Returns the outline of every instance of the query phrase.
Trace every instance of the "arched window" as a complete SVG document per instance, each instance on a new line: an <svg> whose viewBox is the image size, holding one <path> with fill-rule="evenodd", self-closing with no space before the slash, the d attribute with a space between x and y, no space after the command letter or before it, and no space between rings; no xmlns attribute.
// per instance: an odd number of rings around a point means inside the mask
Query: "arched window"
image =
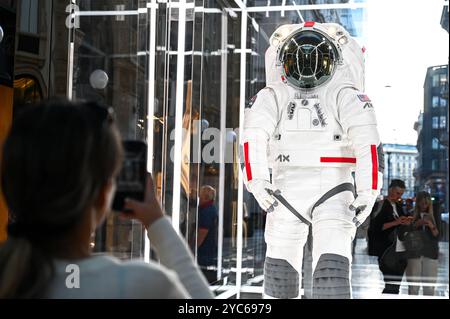
<svg viewBox="0 0 450 319"><path fill-rule="evenodd" d="M42 92L41 88L38 81L32 76L28 75L19 75L14 81L14 114L16 114L23 105L30 104L34 104L39 102L43 99Z"/></svg>

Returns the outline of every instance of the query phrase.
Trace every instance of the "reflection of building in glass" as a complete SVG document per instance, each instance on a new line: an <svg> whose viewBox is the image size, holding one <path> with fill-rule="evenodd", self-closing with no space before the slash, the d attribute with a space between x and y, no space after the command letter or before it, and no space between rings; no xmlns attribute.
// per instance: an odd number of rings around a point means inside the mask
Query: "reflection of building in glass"
<svg viewBox="0 0 450 319"><path fill-rule="evenodd" d="M145 48L138 36L140 23L147 23L144 15L141 20L137 15L119 16L105 16L89 15L80 17L80 27L74 29L73 36L75 49L74 54L73 77L73 99L81 98L98 101L112 106L120 119L118 123L121 134L125 138L132 138L143 139L144 133L145 103L144 94L140 94L144 88L145 80L145 57L138 60L138 50ZM80 9L86 13L105 9L105 3L98 1L85 1L81 3ZM95 72L106 75L108 80L101 86L102 78L98 79L100 83L96 84L93 76ZM111 3L111 8L117 9L119 14L121 7L117 8ZM137 9L130 4L130 9Z"/></svg>
<svg viewBox="0 0 450 319"><path fill-rule="evenodd" d="M416 166L417 150L414 145L390 144L383 144L383 146L385 157L384 156L385 167L383 179L383 187L381 191L382 195L387 195L388 185L392 179L400 179L405 182L406 188L403 198L414 197L416 186L415 177L414 179L413 173Z"/></svg>
<svg viewBox="0 0 450 319"><path fill-rule="evenodd" d="M0 1L0 24L4 32L4 36L0 49L0 143L11 122L12 118L16 115L22 105L38 102L42 99L50 96L65 95L66 91L67 47L67 29L62 27L57 29L53 28L55 23L60 23L63 27L66 16L65 8L67 4L65 1L33 1L29 0L15 1ZM0 199L0 238L4 237L3 225L6 220L6 211Z"/></svg>
<svg viewBox="0 0 450 319"><path fill-rule="evenodd" d="M448 144L447 129L448 115L448 65L437 66L429 67L426 75L424 87L424 112L420 116L414 127L418 133L417 149L419 151L418 164L415 174L417 181L418 189L424 189L430 192L434 196L444 201L446 195L447 171L447 161L448 159L446 143Z"/></svg>
<svg viewBox="0 0 450 319"><path fill-rule="evenodd" d="M276 24L277 26L288 23L301 23L305 21L326 22L334 22L340 24L346 28L352 36L359 37L363 35L364 27L363 23L365 18L365 11L362 7L357 9L330 9L310 10L266 11L259 12L257 16L262 19L254 18L258 21L263 20L265 24ZM247 2L247 7L272 7L274 6L281 7L296 5L328 5L345 3L348 1L338 0L283 0L251 0ZM265 30L269 36L274 30ZM367 0L357 0L356 3L363 3Z"/></svg>
<svg viewBox="0 0 450 319"><path fill-rule="evenodd" d="M444 5L442 10L441 19L440 23L442 28L448 32L449 32L449 7L448 5ZM443 134L443 138L441 139L441 143L446 146L448 151L449 126L448 123L448 105L447 107L447 112L446 110L447 118L446 133ZM445 206L448 213L449 201L449 186L448 179L445 185L446 185L446 191ZM447 105L448 103L448 82L447 80L447 84L444 89L443 98L447 99ZM447 175L449 170L448 156L448 152L445 154L447 155L446 160L446 167ZM448 67L447 68L447 79L450 77ZM448 224L447 222L447 226L448 228Z"/></svg>
<svg viewBox="0 0 450 319"><path fill-rule="evenodd" d="M21 104L35 103L44 98L52 96L62 96L66 95L67 43L67 28L54 28L55 25L64 25L67 15L65 10L67 3L63 1L35 1L12 1L12 9L16 11L17 27L15 36L16 42L14 73L14 113Z"/></svg>
<svg viewBox="0 0 450 319"><path fill-rule="evenodd" d="M68 79L73 80L73 98L97 100L109 104L115 108L117 120L123 137L144 139L146 97L143 91L146 87L146 56L137 52L146 52L147 32L140 32L142 39L138 37L138 31L147 30L148 18L143 14L138 17L138 6L136 1L127 1L126 8L116 7L114 1L78 1L79 6L69 5L70 1L47 1L24 0L20 1L0 1L0 9L6 9L14 14L16 19L14 63L14 115L19 111L21 105L37 102L43 98L58 96L66 96L68 92ZM141 243L141 229L128 222L115 222L119 218L113 214L97 235L96 250L105 250L104 239L109 242L109 249L119 253L126 257L136 252L139 257L141 246L130 242L130 228L138 229L131 234L139 239L135 241ZM78 17L80 24L68 24L69 10L72 6L82 11L92 11L84 16ZM125 10L135 9L137 13L124 16L116 15L99 15L98 12L110 9ZM68 64L69 33L73 33L74 51L73 67ZM100 76L92 77L92 74L109 75L106 79ZM0 22L4 21L3 11L0 10ZM68 72L68 68L73 71L72 77ZM112 229L109 233L105 232L105 228Z"/></svg>

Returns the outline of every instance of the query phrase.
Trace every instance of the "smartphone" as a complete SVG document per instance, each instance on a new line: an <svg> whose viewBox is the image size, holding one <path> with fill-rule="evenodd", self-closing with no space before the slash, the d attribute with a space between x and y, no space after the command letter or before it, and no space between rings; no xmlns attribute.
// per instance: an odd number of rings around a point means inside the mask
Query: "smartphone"
<svg viewBox="0 0 450 319"><path fill-rule="evenodd" d="M127 212L124 208L124 202L125 198L130 198L141 201L144 200L147 170L147 147L146 142L134 140L124 140L123 143L124 156L121 170L116 180L116 191L112 206L112 210L120 212Z"/></svg>

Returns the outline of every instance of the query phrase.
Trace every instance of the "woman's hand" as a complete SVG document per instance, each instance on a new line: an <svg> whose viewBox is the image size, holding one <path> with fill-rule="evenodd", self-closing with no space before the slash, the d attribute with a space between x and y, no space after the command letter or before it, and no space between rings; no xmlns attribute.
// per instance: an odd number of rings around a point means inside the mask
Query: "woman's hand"
<svg viewBox="0 0 450 319"><path fill-rule="evenodd" d="M399 216L401 217L396 220L399 221L399 225L409 225L411 223L411 219L409 217L405 216Z"/></svg>
<svg viewBox="0 0 450 319"><path fill-rule="evenodd" d="M121 213L121 217L127 219L137 219L148 229L155 221L164 216L160 205L156 197L153 181L151 174L147 174L146 185L146 189L145 198L143 202L127 198L125 200L125 204L124 208L128 211L125 213Z"/></svg>
<svg viewBox="0 0 450 319"><path fill-rule="evenodd" d="M429 219L425 221L424 220L424 224L428 227L433 230L435 227L434 223Z"/></svg>

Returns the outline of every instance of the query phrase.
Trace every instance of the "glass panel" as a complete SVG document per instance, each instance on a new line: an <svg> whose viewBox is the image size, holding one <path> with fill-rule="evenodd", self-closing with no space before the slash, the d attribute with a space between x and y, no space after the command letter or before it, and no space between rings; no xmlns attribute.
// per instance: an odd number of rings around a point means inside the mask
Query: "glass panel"
<svg viewBox="0 0 450 319"><path fill-rule="evenodd" d="M186 134L189 138L190 160L188 164L183 164L186 168L185 173L189 178L189 187L188 191L189 205L186 218L185 229L186 233L185 235L194 254L197 260L199 259L198 252L198 248L199 244L198 240L199 199L201 195L199 183L201 171L201 147L202 133L206 126L202 124L201 114L202 104L202 90L203 32L204 16L202 12L192 12L193 27L192 38L192 48L193 54L191 59L192 63L192 79L188 84L188 94L191 98L190 105L190 113L189 126ZM214 238L217 243L217 221L213 218L209 220L207 237ZM211 282L216 280L216 275L213 271L207 279ZM213 247L212 258L217 257L217 249ZM196 1L195 6L202 7L204 1ZM211 214L214 215L214 210Z"/></svg>
<svg viewBox="0 0 450 319"><path fill-rule="evenodd" d="M81 11L80 28L73 30L72 95L74 99L96 99L114 107L119 118L119 125L123 136L151 141L152 157L149 164L155 179L157 190L167 214L172 216L175 228L186 238L197 260L203 267L218 297L236 294L236 285L241 291L241 297L248 297L247 292L262 293L264 259L266 251L264 232L266 216L252 195L244 187L242 203L238 202L239 183L238 129L241 99L247 100L266 85L264 58L272 32L282 24L309 21L341 23L362 44L367 42L367 10L364 6L365 1L332 1L314 1L250 0L246 2L249 11L245 19L248 28L242 30L242 13L222 9L236 7L225 1L186 1L195 8L178 8L178 1L160 1L156 11L146 7L152 1L97 1L82 0L76 1ZM128 222L118 221L115 215L111 215L104 229L98 233L96 250L109 251L122 258L143 256L143 234L141 226ZM398 160L401 151L394 150L387 153L386 185L394 178L408 178L409 171ZM202 197L202 188L205 184L211 186L216 193L213 223L204 220L208 206ZM311 295L311 245L305 245L303 272L305 295ZM207 257L214 257L206 262L199 235L206 227L217 247L205 249ZM356 245L355 278L364 281L364 271L359 268L362 255L359 241ZM292 10L291 4L316 5L316 10ZM434 117L431 122L432 127L445 127L445 117ZM447 100L433 96L432 107L447 106ZM370 283L364 284L367 291L361 291L353 297L357 298L375 289ZM432 149L442 147L437 139L432 139ZM246 48L241 47L241 34L246 34ZM240 85L245 70L245 89L242 94ZM433 85L438 86L442 78L432 77ZM242 231L242 258L238 245ZM241 67L241 54L245 54L246 64ZM242 221L237 215L243 209ZM342 8L356 4L354 9ZM365 234L356 233L360 240ZM400 117L391 115L397 122ZM413 182L406 181L412 189ZM407 196L414 196L411 189Z"/></svg>
<svg viewBox="0 0 450 319"><path fill-rule="evenodd" d="M335 5L339 5L346 6L350 7L347 0L324 1L310 0L248 0L244 1L246 5L249 10L257 10L263 12L266 17L269 18L274 10L279 12L285 9L287 10L294 5L314 5L323 10L324 8L331 7ZM365 1L358 0L353 2L357 4Z"/></svg>
<svg viewBox="0 0 450 319"><path fill-rule="evenodd" d="M306 10L272 11L250 12L248 18L248 47L251 51L247 55L247 66L246 98L253 96L260 90L266 86L265 69L265 53L269 45L269 38L279 25L291 23L295 24L303 21L334 22L342 24L352 35L363 43L366 37L365 22L366 10L362 8L353 10L346 9L332 10L328 9L318 10ZM244 188L244 209L246 213L244 227L243 269L244 269L242 280L243 290L256 291L262 293L263 273L266 245L264 241L265 213L261 209L251 193L248 193ZM311 265L312 259L310 249L310 245L306 245L304 255L304 277L306 295L310 294L311 276ZM283 1L250 1L249 7L256 6L281 6ZM302 1L297 1L297 4L310 4Z"/></svg>
<svg viewBox="0 0 450 319"><path fill-rule="evenodd" d="M239 42L240 21L223 12L221 3L214 1L205 1L204 6L208 11L202 14L203 28L202 33L197 33L200 26L196 17L193 76L193 87L201 90L193 94L193 107L199 102L198 114L192 118L199 121L194 127L198 128L200 136L195 138L199 141L193 145L194 158L200 159L194 173L198 178L196 192L199 199L198 208L197 235L203 229L208 228L208 235L213 233L215 238L208 238L209 243L200 243L197 237L196 246L196 256L198 261L211 284L215 285L215 293L219 295L235 288L236 281L237 215L237 177L238 169L237 150L238 142L232 128L238 127L238 112L228 111L237 109L239 105L239 84L232 80L239 77L239 54L233 54L233 50ZM215 208L208 207L203 197L208 188L202 186L210 186L216 191ZM216 227L208 227L208 221L211 216L216 214L211 211L217 211ZM197 60L197 54L201 49L201 61ZM216 241L217 249L212 248L212 241ZM201 76L201 85L197 86L197 81Z"/></svg>
<svg viewBox="0 0 450 319"><path fill-rule="evenodd" d="M101 1L95 0L77 0L77 4L79 7L80 11L118 11L119 8L116 6L122 6L123 10L134 11L138 9L138 7L144 8L146 7L145 2L149 2L151 1L134 0L120 1L114 0L116 1L99 0ZM123 19L119 11L118 14L114 16L114 20Z"/></svg>
<svg viewBox="0 0 450 319"><path fill-rule="evenodd" d="M400 47L395 51L391 48L398 44L393 42L390 50L375 45L375 41L371 41L374 37L369 38L369 30L368 16L374 21L373 25L384 23L371 18L377 16L376 11L372 16L369 10L374 9L368 1L352 1L351 4L356 4L360 7L356 9L329 9L341 5L351 5L346 1L317 1L247 0L246 4L248 8L247 47L249 51L247 55L246 84L245 99L249 99L266 85L264 59L265 51L269 45L269 38L275 29L282 24L295 23L300 23L304 21L329 22L335 22L341 24L354 36L361 45L366 44L369 50L365 57L372 62L371 66L377 65L369 71L379 72L379 68L383 67L390 70L395 70L398 66L394 64L388 67L388 62L380 51L389 52L389 60L402 59L400 53L392 59L392 52L400 52ZM243 264L242 291L248 291L261 292L263 277L261 276L263 262L255 262L264 258L265 248L263 236L258 237L254 235L257 231L264 232L264 216L253 196L245 190L244 208L258 219L262 220L262 226L251 226L255 232L244 229L244 237L247 244L252 241L262 249L258 252L253 251L244 245L243 252ZM413 188L424 188L427 179L434 180L428 173L430 160L430 155L425 151L427 170L421 167L417 168L414 162L407 170L404 164L397 163L397 154L391 154L387 156L392 163L387 166L386 174L388 183L394 178L403 178L409 186L403 198L416 196ZM398 118L411 117L413 112L398 111L393 102L396 97L392 89L376 96L379 106L377 114L382 114L384 120L379 122L379 129L383 132L383 126L389 127L392 131L391 137L394 143L402 144L402 138L397 134ZM354 279L359 283L363 283L365 289L358 289L355 298L363 297L378 289L368 281L375 282L379 280L377 273L373 271L368 279L361 263L377 264L364 250L366 242L361 243L365 236L364 230L358 230L355 250ZM418 130L420 142L437 149L443 147L437 139L431 141L430 126L437 128L443 127L445 119L437 118L422 124ZM318 10L283 10L293 3L317 6ZM432 97L431 106L436 107L442 106L446 107L448 100L438 97ZM442 279L445 283L440 286L439 294L448 294L445 290L448 285L448 276ZM432 85L438 87L442 80L439 75L432 78ZM423 77L411 86L419 90L423 85ZM413 139L401 146L409 146L416 143L416 137L413 133ZM414 181L412 174L412 169L419 169L413 173L423 179ZM447 243L443 243L442 253L448 254ZM304 262L311 263L306 253ZM387 88L396 83L382 84ZM415 103L421 106L423 97ZM308 269L304 266L304 274L308 275ZM387 118L386 114L390 114L391 124ZM309 284L305 281L305 288L310 288ZM431 117L427 111L425 119ZM381 101L382 95L386 96L385 100ZM426 96L434 95L429 91ZM442 263L446 268L446 260ZM374 45L369 48L368 44ZM372 74L372 85L374 86ZM442 165L441 169L447 166ZM446 58L442 63L446 63ZM382 63L378 61L387 61Z"/></svg>
<svg viewBox="0 0 450 319"><path fill-rule="evenodd" d="M148 22L147 14L138 14L137 1L127 3L127 8L135 11L126 13L111 6L110 1L77 1L80 11L79 28L71 28L71 38L73 42L72 93L72 98L94 100L112 106L116 114L118 127L124 139L146 140L147 101L147 77L148 57L146 50L148 32L147 28ZM100 252L107 251L120 258L126 259L143 257L144 239L143 227L138 222L119 219L117 214L112 212L108 217L104 226L97 231L95 242L95 251ZM94 11L114 10L108 14L95 12Z"/></svg>
<svg viewBox="0 0 450 319"><path fill-rule="evenodd" d="M156 19L154 29L159 31L154 36L155 48L148 48L155 51L154 77L154 116L149 115L149 122L153 128L153 175L155 179L155 184L158 195L164 208L168 211L165 205L165 194L164 190L166 186L167 156L169 154L168 147L167 113L168 97L168 82L166 79L169 69L168 62L169 55L168 46L170 27L168 16L169 12L167 8L167 4L160 4L155 13Z"/></svg>
<svg viewBox="0 0 450 319"><path fill-rule="evenodd" d="M197 205L190 200L191 184L190 174L191 142L192 92L192 69L193 21L192 9L187 9L172 8L168 3L166 18L167 39L165 51L167 65L164 75L166 84L164 90L158 90L157 97L160 101L164 101L163 114L165 123L164 152L162 176L163 192L163 205L166 210L167 214L171 215L174 226L183 236L189 237L188 230L190 217L190 204ZM157 49L162 48L157 45Z"/></svg>

